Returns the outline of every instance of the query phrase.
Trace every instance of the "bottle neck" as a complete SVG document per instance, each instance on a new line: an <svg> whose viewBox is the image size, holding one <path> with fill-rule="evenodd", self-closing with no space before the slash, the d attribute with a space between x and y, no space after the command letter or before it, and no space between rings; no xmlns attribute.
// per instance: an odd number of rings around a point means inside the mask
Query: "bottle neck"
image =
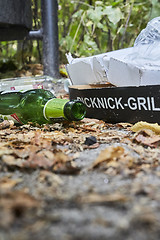
<svg viewBox="0 0 160 240"><path fill-rule="evenodd" d="M71 100L73 101L69 101L65 104L64 109L64 114L67 119L71 121L77 121L81 120L85 117L86 111L86 106L81 101L77 100Z"/></svg>
<svg viewBox="0 0 160 240"><path fill-rule="evenodd" d="M44 116L47 120L54 119L58 119L58 118L60 119L65 118L64 113L64 108L65 104L69 101L67 99L63 99L53 98L54 99L50 99L45 105L43 111Z"/></svg>
<svg viewBox="0 0 160 240"><path fill-rule="evenodd" d="M55 99L50 99L45 105L43 111L44 117L48 120L61 119L65 119L71 121L76 121L80 120L84 118L86 113L86 106L80 101L76 100L70 101L66 99L53 98Z"/></svg>

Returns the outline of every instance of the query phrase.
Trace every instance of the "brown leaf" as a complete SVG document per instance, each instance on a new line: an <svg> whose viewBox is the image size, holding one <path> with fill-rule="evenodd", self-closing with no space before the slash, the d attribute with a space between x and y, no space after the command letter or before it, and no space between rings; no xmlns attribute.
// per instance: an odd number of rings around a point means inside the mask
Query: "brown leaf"
<svg viewBox="0 0 160 240"><path fill-rule="evenodd" d="M3 155L2 160L7 166L13 166L22 167L23 162L22 159L18 158L14 158L16 157L12 155Z"/></svg>
<svg viewBox="0 0 160 240"><path fill-rule="evenodd" d="M41 170L43 171L40 171L39 177L39 181L42 182L46 182L50 184L48 185L54 185L52 184L59 186L60 184L61 186L63 182L61 178L57 175L51 172L46 170Z"/></svg>
<svg viewBox="0 0 160 240"><path fill-rule="evenodd" d="M0 178L0 189L3 190L10 190L11 189L19 183L22 182L22 179L18 178L19 179L11 179L5 176L6 177Z"/></svg>
<svg viewBox="0 0 160 240"><path fill-rule="evenodd" d="M141 130L134 136L133 140L134 140L139 143L143 144L143 145L152 147L156 147L160 146L160 135L156 135L152 130L146 129L145 130Z"/></svg>
<svg viewBox="0 0 160 240"><path fill-rule="evenodd" d="M13 223L17 217L18 218L25 217L25 215L28 211L32 211L32 215L33 214L33 210L36 210L40 205L40 201L35 199L35 198L30 195L29 194L22 191L14 191L12 192L7 192L0 195L0 210L1 208L0 215L1 220L3 217L3 221L0 221L0 226L6 227Z"/></svg>
<svg viewBox="0 0 160 240"><path fill-rule="evenodd" d="M43 150L39 152L33 151L31 152L28 160L24 162L23 166L28 167L34 168L41 167L46 169L52 166L54 162L54 156L53 152L52 152L48 150Z"/></svg>
<svg viewBox="0 0 160 240"><path fill-rule="evenodd" d="M94 149L98 148L100 144L99 143L95 143L95 144L87 146L86 144L83 148L86 149Z"/></svg>
<svg viewBox="0 0 160 240"><path fill-rule="evenodd" d="M91 193L89 194L88 194L84 196L79 197L78 200L81 203L98 204L113 203L123 203L127 201L128 200L126 196L123 195L118 193L111 194L107 194L103 195L105 194L95 193Z"/></svg>
<svg viewBox="0 0 160 240"><path fill-rule="evenodd" d="M2 157L4 155L8 155L13 153L13 150L10 149L6 147L2 146L0 149L0 157Z"/></svg>
<svg viewBox="0 0 160 240"><path fill-rule="evenodd" d="M53 170L55 172L66 174L77 174L80 170L80 169L72 159L67 155L62 152L58 152L60 153L56 153L55 156Z"/></svg>
<svg viewBox="0 0 160 240"><path fill-rule="evenodd" d="M92 125L99 123L103 123L102 122L104 123L104 121L96 119L85 118L80 122L85 123L87 123L88 125L88 123Z"/></svg>
<svg viewBox="0 0 160 240"><path fill-rule="evenodd" d="M29 194L22 191L16 191L12 192L6 193L1 196L0 206L6 208L12 208L16 206L21 206L25 208L37 208L39 205L39 201L38 201L33 197Z"/></svg>
<svg viewBox="0 0 160 240"><path fill-rule="evenodd" d="M149 129L151 130L156 134L160 134L160 125L156 124L158 123L153 124L141 121L137 123L132 126L131 129L133 132L138 132L145 129Z"/></svg>
<svg viewBox="0 0 160 240"><path fill-rule="evenodd" d="M106 149L101 151L101 152L97 158L94 162L92 166L92 168L100 167L99 166L100 164L104 162L106 163L104 164L106 164L111 161L116 161L123 153L124 155L124 148L119 146L117 147L109 146L111 147L106 148Z"/></svg>
<svg viewBox="0 0 160 240"><path fill-rule="evenodd" d="M117 126L120 127L127 128L127 129L133 126L132 124L128 123L124 123L126 122L122 123L118 123Z"/></svg>
<svg viewBox="0 0 160 240"><path fill-rule="evenodd" d="M148 226L148 227L153 229L153 226L157 226L159 229L159 224L158 215L156 215L156 214L150 206L146 207L148 206L138 206L138 205L134 207L132 211L133 211L131 222L132 225L136 225L141 226L139 225L143 224L143 226Z"/></svg>

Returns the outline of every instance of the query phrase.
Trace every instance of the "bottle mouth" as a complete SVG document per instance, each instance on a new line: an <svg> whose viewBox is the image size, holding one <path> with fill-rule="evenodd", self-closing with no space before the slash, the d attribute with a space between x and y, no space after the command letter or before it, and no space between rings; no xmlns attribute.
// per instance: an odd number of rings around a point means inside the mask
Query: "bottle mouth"
<svg viewBox="0 0 160 240"><path fill-rule="evenodd" d="M85 104L81 101L77 100L74 100L67 102L64 109L64 113L68 120L74 121L78 121L83 119L85 117L86 113L86 108Z"/></svg>

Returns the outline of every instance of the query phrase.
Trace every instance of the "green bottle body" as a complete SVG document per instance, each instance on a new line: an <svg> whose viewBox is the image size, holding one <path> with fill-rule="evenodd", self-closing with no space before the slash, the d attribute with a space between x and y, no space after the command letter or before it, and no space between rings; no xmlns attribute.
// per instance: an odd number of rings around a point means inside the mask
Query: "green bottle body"
<svg viewBox="0 0 160 240"><path fill-rule="evenodd" d="M65 99L61 99L57 98L49 91L42 89L36 89L23 92L6 92L0 94L0 115L6 116L10 115L20 123L25 124L29 122L41 124L47 123L51 123L55 121L64 119L72 121L76 120L80 120L84 118L85 114L85 106L82 102L76 101L69 101Z"/></svg>

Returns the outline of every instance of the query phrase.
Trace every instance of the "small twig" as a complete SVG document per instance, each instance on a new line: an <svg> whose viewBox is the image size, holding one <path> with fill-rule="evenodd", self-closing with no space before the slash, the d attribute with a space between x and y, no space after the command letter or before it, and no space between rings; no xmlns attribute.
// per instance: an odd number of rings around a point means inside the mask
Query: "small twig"
<svg viewBox="0 0 160 240"><path fill-rule="evenodd" d="M130 7L130 8L127 20L125 26L125 27L121 40L121 48L123 48L124 37L125 37L126 32L129 22L131 15L134 3L132 3Z"/></svg>
<svg viewBox="0 0 160 240"><path fill-rule="evenodd" d="M85 14L85 12L84 12L81 18L80 22L78 26L75 34L73 39L72 44L69 51L71 52L72 48L76 38L81 25Z"/></svg>

